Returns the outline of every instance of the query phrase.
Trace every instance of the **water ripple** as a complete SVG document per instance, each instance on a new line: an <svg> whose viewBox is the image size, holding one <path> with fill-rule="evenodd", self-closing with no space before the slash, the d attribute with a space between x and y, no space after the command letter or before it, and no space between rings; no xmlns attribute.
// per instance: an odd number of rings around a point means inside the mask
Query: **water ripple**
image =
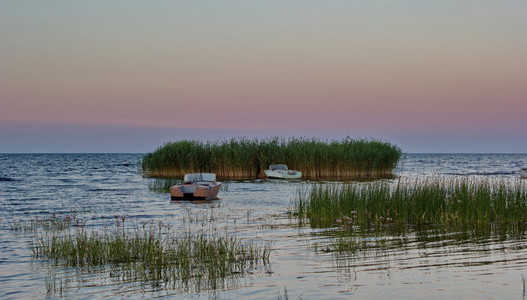
<svg viewBox="0 0 527 300"><path fill-rule="evenodd" d="M102 298L163 298L276 299L286 288L289 299L363 299L454 298L458 299L491 298L517 298L522 289L522 276L527 265L525 238L511 233L495 234L484 232L473 234L464 230L443 231L432 228L420 231L409 229L399 234L391 232L361 232L359 237L365 246L354 251L338 253L334 248L334 230L315 229L297 224L295 217L288 214L298 189L307 182L266 181L229 182L228 189L220 192L220 200L207 203L170 202L168 194L149 191L147 180L138 173L141 154L0 154L1 209L0 232L0 299L51 298L97 299ZM32 233L13 230L13 221L60 218L74 215L82 223L69 229L74 231L80 228L96 230L117 228L115 222L122 217L132 230L147 222L161 226L168 224L176 231L191 227L197 230L213 224L215 232L232 234L255 241L273 243L268 269L254 270L252 274L226 282L223 289L198 291L179 285L168 285L124 280L105 266L89 269L60 267L48 262L33 259L28 246ZM438 176L480 176L516 179L518 168L527 165L527 155L505 155L407 154L395 171L401 177Z"/></svg>

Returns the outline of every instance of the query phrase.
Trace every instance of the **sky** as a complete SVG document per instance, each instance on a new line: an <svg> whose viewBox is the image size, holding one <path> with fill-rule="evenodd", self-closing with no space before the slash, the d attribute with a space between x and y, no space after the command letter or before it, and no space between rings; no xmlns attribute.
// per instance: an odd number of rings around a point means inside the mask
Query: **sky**
<svg viewBox="0 0 527 300"><path fill-rule="evenodd" d="M527 0L467 0L363 0L323 0L154 1L0 0L0 152L149 152L167 142L184 139L219 140L242 136L253 138L276 136L294 136L339 139L344 137L377 139L395 144L405 152L452 153L527 153Z"/></svg>

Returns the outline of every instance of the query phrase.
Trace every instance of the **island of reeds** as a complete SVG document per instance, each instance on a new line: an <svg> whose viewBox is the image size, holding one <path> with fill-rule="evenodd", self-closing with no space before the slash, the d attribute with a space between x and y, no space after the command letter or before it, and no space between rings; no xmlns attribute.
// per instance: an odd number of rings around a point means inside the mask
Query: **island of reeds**
<svg viewBox="0 0 527 300"><path fill-rule="evenodd" d="M198 172L207 172L216 173L218 178L229 179L247 179L264 177L264 171L271 164L287 164L290 169L302 171L304 179L347 179L392 177L395 168L402 154L399 147L383 141L375 140L345 138L340 140L324 141L313 138L293 138L287 139L275 137L264 139L258 139L234 138L226 141L208 142L203 142L192 140L185 140L167 143L152 152L145 155L142 162L142 171L148 177L167 178L180 177L187 173Z"/></svg>

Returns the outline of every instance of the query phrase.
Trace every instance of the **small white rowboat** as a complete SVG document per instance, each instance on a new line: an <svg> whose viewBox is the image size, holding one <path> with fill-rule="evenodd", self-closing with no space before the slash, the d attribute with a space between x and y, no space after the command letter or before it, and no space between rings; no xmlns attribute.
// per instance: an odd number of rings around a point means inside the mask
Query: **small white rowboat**
<svg viewBox="0 0 527 300"><path fill-rule="evenodd" d="M286 164L274 164L270 165L268 170L264 170L265 175L269 178L278 179L300 179L302 176L302 172L294 170L289 170Z"/></svg>

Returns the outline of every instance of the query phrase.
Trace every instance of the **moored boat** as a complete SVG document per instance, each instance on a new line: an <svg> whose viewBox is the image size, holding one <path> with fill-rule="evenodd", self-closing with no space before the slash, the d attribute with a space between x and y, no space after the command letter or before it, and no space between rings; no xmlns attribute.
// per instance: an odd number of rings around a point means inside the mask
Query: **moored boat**
<svg viewBox="0 0 527 300"><path fill-rule="evenodd" d="M175 185L169 188L170 192L171 200L212 200L216 199L220 189L222 183L217 181L216 180L216 175L212 173L190 173L184 175L183 183Z"/></svg>
<svg viewBox="0 0 527 300"><path fill-rule="evenodd" d="M268 170L264 170L265 175L269 178L278 179L300 179L302 175L302 171L290 170L288 169L287 165L283 164L274 164L270 165Z"/></svg>
<svg viewBox="0 0 527 300"><path fill-rule="evenodd" d="M527 168L523 168L519 170L519 174L521 178L527 178Z"/></svg>

